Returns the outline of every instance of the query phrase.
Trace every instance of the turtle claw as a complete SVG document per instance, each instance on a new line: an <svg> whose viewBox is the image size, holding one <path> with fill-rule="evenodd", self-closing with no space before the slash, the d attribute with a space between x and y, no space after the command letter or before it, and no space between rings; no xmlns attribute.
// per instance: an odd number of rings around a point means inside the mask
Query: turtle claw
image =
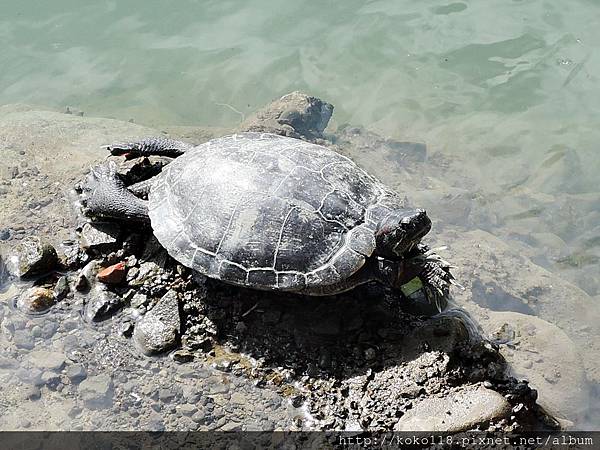
<svg viewBox="0 0 600 450"><path fill-rule="evenodd" d="M135 143L130 143L119 142L108 145L104 145L100 147L109 151L111 155L116 156L122 156L139 149L139 145Z"/></svg>
<svg viewBox="0 0 600 450"><path fill-rule="evenodd" d="M92 167L84 179L79 185L80 192L79 196L80 202L84 215L93 215L97 213L101 213L104 202L113 192L120 190L124 188L122 181L118 178L117 169L117 165L113 160L107 163Z"/></svg>
<svg viewBox="0 0 600 450"><path fill-rule="evenodd" d="M118 172L117 164L113 161L109 161L103 164L92 167L80 184L81 190L79 195L82 212L87 216L97 216L122 220L148 221L148 215L146 203L128 191Z"/></svg>

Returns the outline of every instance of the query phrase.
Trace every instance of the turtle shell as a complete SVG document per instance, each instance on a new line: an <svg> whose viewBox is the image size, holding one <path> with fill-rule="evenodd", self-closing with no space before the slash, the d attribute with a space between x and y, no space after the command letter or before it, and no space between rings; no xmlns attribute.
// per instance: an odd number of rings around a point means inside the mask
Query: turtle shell
<svg viewBox="0 0 600 450"><path fill-rule="evenodd" d="M156 179L149 194L149 213L154 234L170 255L182 264L210 277L252 288L297 291L339 283L358 271L375 249L375 229L381 217L401 205L400 198L346 157L327 148L296 139L271 134L243 133L209 141L187 152L170 163Z"/></svg>

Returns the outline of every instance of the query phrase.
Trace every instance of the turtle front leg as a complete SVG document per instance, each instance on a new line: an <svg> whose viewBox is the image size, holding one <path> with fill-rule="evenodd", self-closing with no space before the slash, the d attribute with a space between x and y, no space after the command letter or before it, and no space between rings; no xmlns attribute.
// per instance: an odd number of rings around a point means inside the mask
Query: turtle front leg
<svg viewBox="0 0 600 450"><path fill-rule="evenodd" d="M147 156L154 155L159 156L178 157L186 151L194 147L193 145L180 141L168 138L156 137L150 137L138 141L117 143L104 146L111 154L116 156L120 155Z"/></svg>
<svg viewBox="0 0 600 450"><path fill-rule="evenodd" d="M124 220L129 220L141 222L149 222L147 202L137 197L128 190L118 174L116 164L111 161L107 163L93 167L79 186L80 196L85 214Z"/></svg>
<svg viewBox="0 0 600 450"><path fill-rule="evenodd" d="M372 277L381 283L401 292L406 297L414 301L430 305L434 312L440 312L447 306L451 285L461 287L456 281L451 271L453 266L423 244L419 244L413 252L400 260L390 260L379 257L373 259L370 266Z"/></svg>

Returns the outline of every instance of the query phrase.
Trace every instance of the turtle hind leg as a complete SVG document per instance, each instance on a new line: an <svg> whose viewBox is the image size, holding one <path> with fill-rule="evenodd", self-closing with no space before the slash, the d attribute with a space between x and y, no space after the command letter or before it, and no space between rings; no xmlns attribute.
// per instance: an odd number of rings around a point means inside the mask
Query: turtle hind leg
<svg viewBox="0 0 600 450"><path fill-rule="evenodd" d="M193 145L180 141L168 138L156 137L152 137L136 141L115 143L111 145L103 146L113 155L151 156L149 155L176 157L188 150L194 147Z"/></svg>
<svg viewBox="0 0 600 450"><path fill-rule="evenodd" d="M128 191L123 182L117 173L117 165L112 161L105 164L93 167L79 186L80 196L84 213L89 216L98 216L124 220L129 220L145 222L149 222L147 203Z"/></svg>

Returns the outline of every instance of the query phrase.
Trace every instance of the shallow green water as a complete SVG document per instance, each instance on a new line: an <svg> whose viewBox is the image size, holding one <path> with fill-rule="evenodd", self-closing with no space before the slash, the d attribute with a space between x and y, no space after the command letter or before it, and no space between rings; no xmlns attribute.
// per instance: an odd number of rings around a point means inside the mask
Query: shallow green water
<svg viewBox="0 0 600 450"><path fill-rule="evenodd" d="M69 105L90 115L114 117L151 125L184 124L229 127L274 98L298 88L327 100L336 106L332 127L349 122L388 136L427 143L430 149L465 159L465 174L476 180L478 190L494 199L501 214L518 225L519 233L549 231L530 220L544 213L545 206L512 202L515 188L554 195L598 193L600 92L599 82L600 3L582 0L562 4L546 1L496 1L465 3L377 1L305 2L179 1L177 7L158 1L101 2L57 1L26 1L0 4L0 67L0 104L14 102L33 103L62 109ZM566 270L591 296L600 294L600 280L574 273L579 267L598 263L600 217L582 219L578 210L572 214L574 224L557 233L568 246L549 264L556 270ZM587 201L586 214L600 210L597 194Z"/></svg>
<svg viewBox="0 0 600 450"><path fill-rule="evenodd" d="M468 223L469 227L493 231L505 239L537 249L537 262L578 285L592 296L600 296L600 151L600 84L600 2L579 0L569 2L488 0L484 2L380 1L193 1L163 2L147 0L85 2L73 0L4 2L0 1L0 104L17 102L38 104L61 109L67 106L85 111L85 115L113 117L150 125L183 124L230 127L272 99L297 89L323 98L336 106L332 128L348 122L398 139L425 142L432 153L462 160L475 194L498 211L498 222Z"/></svg>

